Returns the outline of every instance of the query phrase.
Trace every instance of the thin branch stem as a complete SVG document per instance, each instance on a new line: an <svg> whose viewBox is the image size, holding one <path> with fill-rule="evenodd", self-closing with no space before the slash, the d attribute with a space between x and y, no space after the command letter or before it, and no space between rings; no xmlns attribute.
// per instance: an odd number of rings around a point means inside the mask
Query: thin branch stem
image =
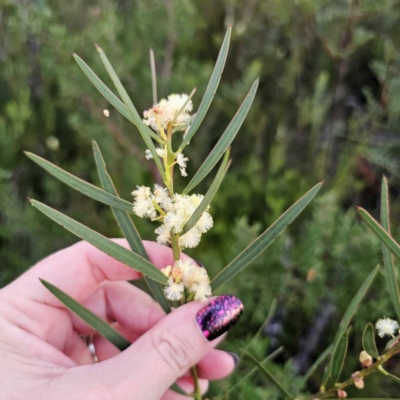
<svg viewBox="0 0 400 400"><path fill-rule="evenodd" d="M400 343L393 347L386 353L379 357L377 361L369 367L361 371L355 376L341 383L336 383L333 387L326 391L321 391L312 397L320 399L325 399L335 394L338 389L344 389L344 388L354 384L354 380L357 378L363 378L377 371L382 373L382 365L392 357L400 352Z"/></svg>
<svg viewBox="0 0 400 400"><path fill-rule="evenodd" d="M191 369L192 376L194 380L195 390L193 394L193 398L196 400L202 400L202 398L198 381L198 377L197 368L195 364Z"/></svg>

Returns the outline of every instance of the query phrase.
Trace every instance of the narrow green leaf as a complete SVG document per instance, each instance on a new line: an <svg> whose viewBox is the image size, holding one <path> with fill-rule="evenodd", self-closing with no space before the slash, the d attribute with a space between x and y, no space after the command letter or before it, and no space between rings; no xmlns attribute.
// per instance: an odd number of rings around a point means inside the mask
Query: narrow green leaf
<svg viewBox="0 0 400 400"><path fill-rule="evenodd" d="M377 265L371 272L367 277L348 306L339 326L339 329L335 336L334 343L335 348L336 344L346 330L347 330L352 318L354 315L359 305L363 299L371 285L381 265Z"/></svg>
<svg viewBox="0 0 400 400"><path fill-rule="evenodd" d="M396 376L391 374L387 371L381 366L379 368L378 366L378 371L382 373L384 375L389 377L393 380L400 384L400 378Z"/></svg>
<svg viewBox="0 0 400 400"><path fill-rule="evenodd" d="M354 315L359 305L363 299L376 276L379 269L381 265L377 265L367 277L351 301L342 319L337 332L335 336L333 344L332 343L333 348L336 348L338 342L342 336L348 328L352 318ZM331 369L330 364L326 369L323 378L322 383L323 381L322 387L327 385L327 383L331 375L330 373Z"/></svg>
<svg viewBox="0 0 400 400"><path fill-rule="evenodd" d="M150 49L150 64L152 83L153 105L155 105L158 103L157 96L157 82L156 67L154 53L152 49Z"/></svg>
<svg viewBox="0 0 400 400"><path fill-rule="evenodd" d="M53 220L77 236L86 241L110 256L149 277L161 283L165 284L167 279L165 275L147 260L131 251L117 244L111 240L96 232L82 224L74 220L46 205L35 200L30 200L32 205Z"/></svg>
<svg viewBox="0 0 400 400"><path fill-rule="evenodd" d="M296 389L296 395L297 395L307 382L308 380L315 371L327 358L331 353L334 345L330 345L317 359L311 366L303 377L302 381L299 383Z"/></svg>
<svg viewBox="0 0 400 400"><path fill-rule="evenodd" d="M122 84L115 71L104 52L100 47L96 45L96 48L105 67L109 76L118 92L121 98L127 109L128 114L132 121L139 131L146 145L150 151L163 179L165 180L165 175L164 170L159 157L156 151L154 144L151 139L152 138L157 141L159 141L158 136L147 127L142 120L128 94Z"/></svg>
<svg viewBox="0 0 400 400"><path fill-rule="evenodd" d="M218 171L213 181L203 199L191 216L187 222L183 229L183 233L185 233L192 229L201 217L203 213L207 208L211 202L219 188L220 185L229 167L229 157L230 153L229 148L226 153Z"/></svg>
<svg viewBox="0 0 400 400"><path fill-rule="evenodd" d="M368 323L365 328L363 334L362 341L362 345L365 351L373 357L373 358L378 359L379 355L379 354L376 347L374 325L373 327L372 323Z"/></svg>
<svg viewBox="0 0 400 400"><path fill-rule="evenodd" d="M170 389L176 392L185 396L191 397L191 395L187 393L182 389L175 383L173 383L170 387Z"/></svg>
<svg viewBox="0 0 400 400"><path fill-rule="evenodd" d="M180 147L181 151L188 144L193 136L196 132L205 116L206 113L212 101L219 84L222 72L224 68L225 63L228 52L231 32L231 28L228 28L217 59L214 69L207 87L204 95L192 124L186 134Z"/></svg>
<svg viewBox="0 0 400 400"><path fill-rule="evenodd" d="M148 256L142 242L140 235L128 213L114 208L112 208L113 213L118 224L121 230L128 242L132 250L143 258L148 259ZM99 176L103 187L107 191L118 197L118 193L106 168L106 165L102 156L100 149L95 141L93 141L93 150ZM144 278L152 294L162 307L167 314L171 311L168 300L165 298L162 287L159 283L145 277Z"/></svg>
<svg viewBox="0 0 400 400"><path fill-rule="evenodd" d="M43 168L52 175L72 188L93 199L121 210L132 213L133 204L127 201L113 195L69 173L60 168L48 161L34 154L27 152L24 153L33 161Z"/></svg>
<svg viewBox="0 0 400 400"><path fill-rule="evenodd" d="M320 389L321 392L324 392L326 387L329 387L330 379L331 381L330 370L330 362L325 366L323 375L322 379L321 383L322 382Z"/></svg>
<svg viewBox="0 0 400 400"><path fill-rule="evenodd" d="M100 56L102 62L119 95L125 105L127 109L128 113L134 122L135 125L139 125L139 123L143 123L141 118L124 87L123 86L115 71L104 52L97 44L96 49ZM150 133L154 134L149 128L149 132L146 132L146 134L150 135Z"/></svg>
<svg viewBox="0 0 400 400"><path fill-rule="evenodd" d="M393 375L389 373L386 375L388 376L395 381L400 384L400 378L395 376L396 375Z"/></svg>
<svg viewBox="0 0 400 400"><path fill-rule="evenodd" d="M222 395L222 391L218 394L217 399L222 398L222 399L226 399L228 394L235 390L240 384L254 374L258 369L258 367L256 366L238 380L237 380L233 386L229 387L229 390L225 392ZM275 359L278 355L282 354L284 349L283 346L281 346L262 360L260 363L263 365L269 361Z"/></svg>
<svg viewBox="0 0 400 400"><path fill-rule="evenodd" d="M389 294L397 316L397 319L400 320L400 298L399 291L394 263L393 256L389 250L385 245L382 245L383 258L387 284L388 286ZM382 228L390 234L389 201L388 189L388 185L386 177L383 177L382 181L381 194L381 220Z"/></svg>
<svg viewBox="0 0 400 400"><path fill-rule="evenodd" d="M129 347L131 343L109 324L86 308L67 294L50 283L40 278L41 283L59 300L70 310L93 328L106 339L116 346L121 351Z"/></svg>
<svg viewBox="0 0 400 400"><path fill-rule="evenodd" d="M340 323L338 331L335 336L333 344L333 348L335 348L337 343L344 333L348 328L352 318L354 315L359 305L363 299L371 285L379 270L380 266L381 265L377 265L371 272L367 277L351 301ZM325 387L330 377L330 367L326 367L322 381L323 383L321 387Z"/></svg>
<svg viewBox="0 0 400 400"><path fill-rule="evenodd" d="M336 384L339 380L340 376L344 363L347 352L348 342L348 331L344 331L340 338L336 343L333 353L330 365L330 374L333 381Z"/></svg>
<svg viewBox="0 0 400 400"><path fill-rule="evenodd" d="M132 118L127 108L123 102L107 87L87 64L77 55L73 53L73 56L76 61L85 74L96 88L110 103L112 105L126 118L136 126L136 120ZM155 140L161 143L161 139L147 127L146 127L150 136Z"/></svg>
<svg viewBox="0 0 400 400"><path fill-rule="evenodd" d="M183 192L188 193L202 181L214 167L218 162L229 147L236 136L244 120L245 119L253 101L258 87L258 78L253 84L249 92L229 125L213 149L189 183Z"/></svg>
<svg viewBox="0 0 400 400"><path fill-rule="evenodd" d="M244 350L248 350L252 344L254 340L260 336L264 330L264 328L268 325L275 314L277 307L278 302L277 302L276 298L273 298L272 302L270 307L266 318L257 331L244 348Z"/></svg>
<svg viewBox="0 0 400 400"><path fill-rule="evenodd" d="M320 189L322 185L322 182L315 186L294 204L283 214L263 233L254 241L214 278L211 283L212 289L214 290L241 271L273 242L290 223L295 219L314 197Z"/></svg>
<svg viewBox="0 0 400 400"><path fill-rule="evenodd" d="M172 121L171 122L172 125L174 125L179 115L181 114L193 97L196 91L196 88L194 88L181 107L175 114L175 115Z"/></svg>
<svg viewBox="0 0 400 400"><path fill-rule="evenodd" d="M358 211L361 217L366 224L376 235L381 241L396 257L400 259L400 247L395 240L391 237L389 233L385 231L382 227L367 211L362 208L358 208Z"/></svg>
<svg viewBox="0 0 400 400"><path fill-rule="evenodd" d="M283 394L290 399L294 399L294 396L291 395L289 391L285 388L273 374L264 366L253 356L245 350L241 348L241 351L257 365L260 370L264 373L268 380L276 386L282 393Z"/></svg>

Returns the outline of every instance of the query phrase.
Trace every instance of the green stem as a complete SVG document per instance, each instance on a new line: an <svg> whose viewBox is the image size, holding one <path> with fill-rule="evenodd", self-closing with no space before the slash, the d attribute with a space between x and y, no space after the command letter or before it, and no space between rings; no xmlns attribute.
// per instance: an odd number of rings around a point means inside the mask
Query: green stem
<svg viewBox="0 0 400 400"><path fill-rule="evenodd" d="M171 197L172 198L174 194L173 183L173 175L175 160L175 155L172 149L172 124L169 124L167 130L167 135L166 146L163 148L166 150L166 154L164 156L164 163L166 180L164 182L168 190ZM175 233L171 231L170 233L171 239L171 243L173 252L174 260L176 261L180 260L179 234ZM200 391L198 375L196 365L191 368L191 373L193 378L195 390L192 397L196 400L202 400L201 392ZM181 300L181 304L189 301L184 295Z"/></svg>
<svg viewBox="0 0 400 400"><path fill-rule="evenodd" d="M196 400L202 400L202 398L198 381L198 376L197 369L196 365L195 365L191 367L191 370L192 376L194 380L195 390L193 394L193 398Z"/></svg>
<svg viewBox="0 0 400 400"><path fill-rule="evenodd" d="M168 139L166 145L167 154L166 157L167 161L165 167L167 171L166 173L168 182L167 187L169 191L171 198L174 194L173 183L173 175L175 159L175 155L173 151L172 150L172 124L171 126L169 123L167 132L168 136Z"/></svg>
<svg viewBox="0 0 400 400"><path fill-rule="evenodd" d="M171 241L173 252L174 260L177 261L180 259L180 253L179 238L179 234L173 233L171 230Z"/></svg>

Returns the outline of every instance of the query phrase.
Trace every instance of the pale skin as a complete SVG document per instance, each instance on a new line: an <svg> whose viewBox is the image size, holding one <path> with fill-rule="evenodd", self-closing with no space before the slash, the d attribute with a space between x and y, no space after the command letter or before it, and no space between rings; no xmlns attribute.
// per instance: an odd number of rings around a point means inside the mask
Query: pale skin
<svg viewBox="0 0 400 400"><path fill-rule="evenodd" d="M193 302L180 307L167 316L158 304L149 295L125 281L140 278L140 274L129 267L115 260L83 241L43 259L15 281L0 291L0 398L8 399L53 400L125 400L183 400L189 398L167 389L175 381L187 392L193 391L193 381L188 371L192 365L197 364L201 387L204 392L210 380L223 378L234 369L234 361L230 354L213 348L222 340L207 341L195 321L195 315L206 303ZM122 353L98 334L94 334L94 343L100 363L94 363L86 345L80 335L94 333L87 324L64 308L60 302L40 283L39 278L46 280L64 291L101 317L114 325L133 344ZM160 269L173 262L172 250L153 242L143 242L152 263ZM117 243L127 247L126 240L116 239Z"/></svg>

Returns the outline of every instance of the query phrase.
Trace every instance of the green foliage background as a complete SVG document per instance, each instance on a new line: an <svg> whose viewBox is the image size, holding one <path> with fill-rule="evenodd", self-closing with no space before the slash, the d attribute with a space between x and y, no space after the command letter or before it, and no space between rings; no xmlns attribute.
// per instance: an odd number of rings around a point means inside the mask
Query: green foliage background
<svg viewBox="0 0 400 400"><path fill-rule="evenodd" d="M185 153L190 157L189 176L201 164L233 116L255 78L260 76L260 85L254 104L232 147L233 164L211 208L216 225L190 255L204 263L213 276L314 184L325 178L323 193L251 267L220 290L237 294L244 301L246 312L223 346L234 352L248 343L264 321L275 297L278 305L272 319L249 347L260 359L281 345L285 348L272 367L289 387L332 341L345 308L366 276L382 258L380 244L356 216L354 205L362 205L377 216L381 173L386 173L391 183L393 236L398 237L400 156L400 4L394 0L263 0L180 0L92 1L0 0L0 285L5 285L45 255L73 243L77 239L30 207L27 197L38 199L110 237L121 236L109 209L69 189L28 160L21 151L28 150L45 158L85 180L98 184L91 146L92 138L99 143L111 174L122 197L129 200L134 186L153 182L156 176L153 164L144 160L144 147L135 128L107 104L76 65L70 53L78 53L104 81L109 83L93 45L97 43L105 50L139 110L150 108L152 101L148 49L155 51L159 84L159 98L172 93L188 93L197 86L194 103L197 108L208 81L227 27L233 26L231 47L220 87L203 124ZM372 288L354 320L349 357L342 378L360 368L357 361L363 327L369 321L394 315L382 275ZM257 373L221 397L227 399L279 399L279 393ZM399 389L394 381L368 379L362 397L394 397ZM212 385L209 398L225 392L253 366L244 361L229 379ZM154 239L154 227L149 221L134 219L144 239ZM316 371L307 390L317 391L323 371ZM206 180L198 187L203 194L211 181ZM102 109L110 108L111 118L105 118ZM393 365L391 372L400 375L400 368Z"/></svg>

